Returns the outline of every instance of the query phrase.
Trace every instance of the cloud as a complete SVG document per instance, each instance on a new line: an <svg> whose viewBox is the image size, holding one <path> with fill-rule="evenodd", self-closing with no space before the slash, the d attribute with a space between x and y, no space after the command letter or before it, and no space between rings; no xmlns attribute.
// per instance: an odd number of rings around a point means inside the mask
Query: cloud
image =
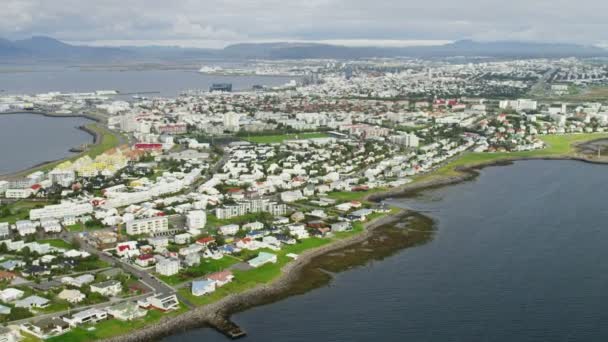
<svg viewBox="0 0 608 342"><path fill-rule="evenodd" d="M608 25L602 15L608 11L608 2L596 0L580 0L576 2L561 0L513 0L509 1L487 0L386 0L382 1L362 0L184 0L99 0L93 1L71 0L3 0L0 15L0 36L13 39L39 35L48 35L65 40L94 43L102 41L175 42L193 42L197 46L225 44L239 41L282 40L386 41L409 40L453 40L469 38L483 40L524 40L562 42L593 43L604 40Z"/></svg>

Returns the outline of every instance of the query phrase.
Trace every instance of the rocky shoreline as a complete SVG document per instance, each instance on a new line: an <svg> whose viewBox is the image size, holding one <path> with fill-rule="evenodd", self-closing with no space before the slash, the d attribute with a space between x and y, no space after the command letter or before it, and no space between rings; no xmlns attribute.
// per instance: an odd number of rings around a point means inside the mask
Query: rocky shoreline
<svg viewBox="0 0 608 342"><path fill-rule="evenodd" d="M164 319L154 325L132 332L128 335L102 340L108 342L140 342L156 340L169 335L190 329L208 326L223 331L233 326L228 317L232 314L263 303L272 301L271 299L281 294L293 284L298 278L299 273L315 258L366 240L371 236L376 228L398 222L403 215L407 214L407 210L402 210L398 213L393 215L385 216L367 223L364 232L349 238L315 249L302 253L298 258L284 267L281 276L271 283L259 286L238 294L230 295L215 303L194 309L176 317Z"/></svg>

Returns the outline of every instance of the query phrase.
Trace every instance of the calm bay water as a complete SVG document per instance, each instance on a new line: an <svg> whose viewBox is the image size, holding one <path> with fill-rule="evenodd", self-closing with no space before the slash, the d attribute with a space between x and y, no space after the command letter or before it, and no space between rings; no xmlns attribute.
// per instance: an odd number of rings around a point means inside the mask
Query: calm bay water
<svg viewBox="0 0 608 342"><path fill-rule="evenodd" d="M14 114L6 115L2 114L0 118L0 175L23 170L40 163L64 158L73 155L68 149L84 144L92 142L93 138L90 134L76 128L92 121L84 118L55 118L32 114Z"/></svg>
<svg viewBox="0 0 608 342"><path fill-rule="evenodd" d="M145 96L153 96L174 97L185 91L195 89L207 90L212 83L233 83L233 90L242 90L251 89L253 85L279 86L289 82L293 77L257 76L233 76L203 75L194 70L128 70L124 71L116 70L94 70L90 71L73 68L54 67L29 70L22 72L16 71L0 73L0 94L28 94L43 93L52 91L71 92L88 92L98 90L117 90L123 93L134 93L159 92Z"/></svg>
<svg viewBox="0 0 608 342"><path fill-rule="evenodd" d="M438 221L437 238L425 245L405 250L390 258L338 274L331 285L302 295L235 315L233 319L250 334L243 341L506 341L600 341L608 339L608 253L608 207L604 195L608 187L608 167L571 161L522 161L510 166L486 168L475 181L427 192L419 198L393 200L393 204L425 211ZM210 329L198 329L167 338L167 342L226 341L223 336Z"/></svg>

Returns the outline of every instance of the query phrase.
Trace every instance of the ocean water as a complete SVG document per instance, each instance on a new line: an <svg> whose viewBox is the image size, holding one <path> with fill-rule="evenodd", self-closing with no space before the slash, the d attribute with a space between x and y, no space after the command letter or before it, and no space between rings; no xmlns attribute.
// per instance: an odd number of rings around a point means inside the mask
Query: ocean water
<svg viewBox="0 0 608 342"><path fill-rule="evenodd" d="M68 151L84 143L89 143L93 142L93 136L77 128L92 121L85 118L62 118L46 117L41 115L24 113L18 114L0 115L0 175L22 170L44 162L65 158L75 154Z"/></svg>
<svg viewBox="0 0 608 342"><path fill-rule="evenodd" d="M123 93L141 94L150 97L156 96L169 97L174 97L185 91L194 89L207 90L212 83L233 83L233 90L244 90L251 89L253 85L279 86L287 83L295 77L261 76L228 76L199 74L196 70L119 70L115 69L105 70L84 70L79 68L61 67L34 67L26 70L7 69L0 72L0 95L5 94L29 94L44 93L53 91L68 92L89 92L97 90L117 90Z"/></svg>
<svg viewBox="0 0 608 342"><path fill-rule="evenodd" d="M242 340L247 342L268 341L468 341L603 341L608 339L608 244L608 167L572 161L521 161L509 166L485 168L477 180L426 192L417 198L390 200L394 205L421 210L437 220L436 238L425 245L404 250L392 257L338 274L330 285L305 294L236 314L233 318L249 335ZM201 328L165 338L166 342L226 341L225 337L211 329Z"/></svg>

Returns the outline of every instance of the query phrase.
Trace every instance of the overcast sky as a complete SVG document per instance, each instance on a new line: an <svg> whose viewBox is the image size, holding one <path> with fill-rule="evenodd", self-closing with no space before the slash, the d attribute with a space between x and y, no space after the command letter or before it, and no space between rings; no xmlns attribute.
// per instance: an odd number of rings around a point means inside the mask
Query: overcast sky
<svg viewBox="0 0 608 342"><path fill-rule="evenodd" d="M101 45L143 45L152 44L206 47L220 47L235 42L256 41L327 41L366 46L371 39L378 45L405 45L416 39L428 43L434 41L442 42L461 39L490 40L516 40L602 44L608 41L608 1L602 0L414 0L184 0L0 0L0 37L15 39L38 35L52 36L66 41Z"/></svg>

